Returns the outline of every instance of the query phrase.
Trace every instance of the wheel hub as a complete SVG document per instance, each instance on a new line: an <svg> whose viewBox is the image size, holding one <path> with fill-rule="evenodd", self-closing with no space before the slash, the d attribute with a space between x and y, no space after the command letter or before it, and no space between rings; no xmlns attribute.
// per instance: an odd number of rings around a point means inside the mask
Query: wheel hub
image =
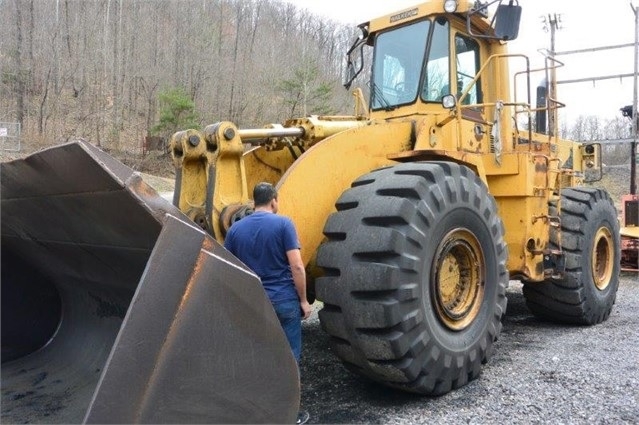
<svg viewBox="0 0 639 425"><path fill-rule="evenodd" d="M595 285L600 290L605 290L611 282L613 271L613 241L612 236L608 228L602 226L595 235L591 261L592 273Z"/></svg>
<svg viewBox="0 0 639 425"><path fill-rule="evenodd" d="M431 281L433 303L439 320L449 329L458 331L467 327L478 316L484 295L484 259L480 244L474 235L466 229L455 229L446 235L438 247L434 260L433 274Z"/></svg>

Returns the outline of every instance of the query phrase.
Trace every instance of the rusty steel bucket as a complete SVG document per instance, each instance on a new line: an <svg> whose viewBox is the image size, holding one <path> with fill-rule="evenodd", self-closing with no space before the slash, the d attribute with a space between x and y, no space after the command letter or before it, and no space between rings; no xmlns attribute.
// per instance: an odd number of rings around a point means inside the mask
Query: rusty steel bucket
<svg viewBox="0 0 639 425"><path fill-rule="evenodd" d="M169 202L161 198L138 174L87 142L75 142L45 150L23 159L1 164L1 348L2 423L294 423L300 398L298 369L289 346L258 278Z"/></svg>

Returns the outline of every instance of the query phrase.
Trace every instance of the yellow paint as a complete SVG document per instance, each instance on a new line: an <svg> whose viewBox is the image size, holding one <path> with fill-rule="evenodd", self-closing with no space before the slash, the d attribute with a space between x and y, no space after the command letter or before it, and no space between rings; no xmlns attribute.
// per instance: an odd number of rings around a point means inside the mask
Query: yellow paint
<svg viewBox="0 0 639 425"><path fill-rule="evenodd" d="M639 239L639 227L621 227L620 232L621 236L629 237L630 238Z"/></svg>
<svg viewBox="0 0 639 425"><path fill-rule="evenodd" d="M346 131L323 140L311 148L289 168L278 184L279 202L280 213L290 217L296 225L302 247L302 256L305 263L309 262L324 237L322 231L328 215L333 211L335 202L354 180L372 170L393 163L387 157L388 153L409 150L411 127L409 121L384 124L375 124Z"/></svg>

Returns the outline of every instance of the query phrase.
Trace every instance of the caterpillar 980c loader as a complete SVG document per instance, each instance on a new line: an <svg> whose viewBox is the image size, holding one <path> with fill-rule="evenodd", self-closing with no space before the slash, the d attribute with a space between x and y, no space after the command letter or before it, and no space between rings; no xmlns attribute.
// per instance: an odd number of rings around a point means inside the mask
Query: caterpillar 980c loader
<svg viewBox="0 0 639 425"><path fill-rule="evenodd" d="M361 35L348 51L347 89L359 74L370 80L367 109L362 90L357 90L354 116L310 116L259 129L240 129L231 122L218 122L201 131L187 130L174 134L170 147L177 173L174 204L221 242L232 223L251 213L251 190L256 182L269 181L278 187L279 212L292 218L297 227L307 270L309 291L324 303L319 317L337 355L348 369L393 387L424 394L443 394L479 376L481 365L490 358L506 307L506 288L510 279L522 280L528 307L539 317L560 322L592 325L608 318L618 287L620 240L616 210L607 192L586 184L601 177L600 145L575 143L558 138L555 68L562 65L549 56L543 69L531 70L527 56L507 53L507 42L517 36L522 9L516 1L484 3L452 0L436 0L360 24ZM532 106L530 82L535 75L549 78L548 92L540 106ZM509 64L513 66L512 91Z"/></svg>

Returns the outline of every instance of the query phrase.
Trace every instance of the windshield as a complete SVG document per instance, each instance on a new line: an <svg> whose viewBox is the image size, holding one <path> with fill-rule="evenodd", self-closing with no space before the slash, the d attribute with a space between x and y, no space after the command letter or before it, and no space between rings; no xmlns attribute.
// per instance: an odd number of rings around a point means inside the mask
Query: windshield
<svg viewBox="0 0 639 425"><path fill-rule="evenodd" d="M371 84L371 109L391 109L399 105L414 102L417 97L422 67L430 25L431 21L422 21L380 34L377 38L375 51Z"/></svg>

